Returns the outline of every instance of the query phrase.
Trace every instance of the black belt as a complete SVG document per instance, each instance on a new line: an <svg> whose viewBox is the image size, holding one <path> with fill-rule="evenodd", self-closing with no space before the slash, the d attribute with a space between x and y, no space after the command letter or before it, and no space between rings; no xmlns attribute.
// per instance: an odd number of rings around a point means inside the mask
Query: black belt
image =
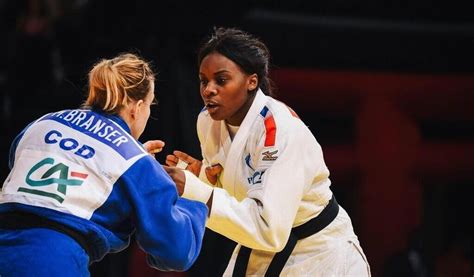
<svg viewBox="0 0 474 277"><path fill-rule="evenodd" d="M73 229L62 224L37 215L25 212L17 211L11 211L13 212L0 213L0 228L7 229L17 229L40 228L46 228L54 230L60 232L69 236L75 240L85 251L90 257L93 252L93 248L87 241L84 235Z"/></svg>
<svg viewBox="0 0 474 277"><path fill-rule="evenodd" d="M280 273L285 265L295 246L298 240L308 237L318 232L323 229L331 223L337 215L339 210L339 206L334 196L334 194L328 204L318 216L299 226L292 229L288 241L283 250L275 254L264 276L279 276ZM248 262L252 249L242 246L241 247L237 257L233 273L233 277L245 276Z"/></svg>

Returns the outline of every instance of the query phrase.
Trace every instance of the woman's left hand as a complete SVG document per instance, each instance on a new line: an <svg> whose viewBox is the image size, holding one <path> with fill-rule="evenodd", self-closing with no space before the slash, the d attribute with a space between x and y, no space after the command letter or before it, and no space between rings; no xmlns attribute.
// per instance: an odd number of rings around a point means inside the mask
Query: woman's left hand
<svg viewBox="0 0 474 277"><path fill-rule="evenodd" d="M146 142L143 145L145 149L148 153L154 157L156 153L161 152L165 144L162 140L151 140Z"/></svg>

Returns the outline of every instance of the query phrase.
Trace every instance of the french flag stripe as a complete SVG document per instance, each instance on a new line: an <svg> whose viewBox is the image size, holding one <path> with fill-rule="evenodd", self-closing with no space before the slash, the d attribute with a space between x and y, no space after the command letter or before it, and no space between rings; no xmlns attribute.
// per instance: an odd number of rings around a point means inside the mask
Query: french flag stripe
<svg viewBox="0 0 474 277"><path fill-rule="evenodd" d="M269 110L267 106L265 106L260 113L263 118L265 118L267 114L267 113Z"/></svg>
<svg viewBox="0 0 474 277"><path fill-rule="evenodd" d="M269 146L273 146L275 145L276 135L276 124L274 118L272 114L269 110L267 106L266 106L261 110L260 114L264 119L264 123L266 131L265 143L264 144L265 147Z"/></svg>
<svg viewBox="0 0 474 277"><path fill-rule="evenodd" d="M276 126L273 115L271 115L267 117L264 122L266 130L266 136L264 145L265 147L269 146L273 146L275 145L276 131Z"/></svg>

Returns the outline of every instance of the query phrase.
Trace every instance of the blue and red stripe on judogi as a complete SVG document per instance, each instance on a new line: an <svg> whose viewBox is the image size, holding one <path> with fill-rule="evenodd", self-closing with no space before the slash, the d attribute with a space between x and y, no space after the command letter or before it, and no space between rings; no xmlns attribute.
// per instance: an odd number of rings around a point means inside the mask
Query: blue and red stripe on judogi
<svg viewBox="0 0 474 277"><path fill-rule="evenodd" d="M275 121L273 115L266 105L259 114L264 118L264 123L266 132L266 136L264 146L266 147L275 145L276 135L276 126Z"/></svg>

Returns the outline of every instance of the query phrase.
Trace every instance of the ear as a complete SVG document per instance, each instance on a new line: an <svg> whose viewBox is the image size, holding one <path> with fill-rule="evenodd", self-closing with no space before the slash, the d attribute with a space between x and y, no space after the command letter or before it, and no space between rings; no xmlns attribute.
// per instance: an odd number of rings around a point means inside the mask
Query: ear
<svg viewBox="0 0 474 277"><path fill-rule="evenodd" d="M132 106L130 108L130 115L132 119L135 119L137 115L140 111L140 109L143 104L143 100L139 100L135 102L134 102Z"/></svg>
<svg viewBox="0 0 474 277"><path fill-rule="evenodd" d="M256 89L258 85L258 77L256 73L250 75L248 79L248 91L252 91L256 90Z"/></svg>

